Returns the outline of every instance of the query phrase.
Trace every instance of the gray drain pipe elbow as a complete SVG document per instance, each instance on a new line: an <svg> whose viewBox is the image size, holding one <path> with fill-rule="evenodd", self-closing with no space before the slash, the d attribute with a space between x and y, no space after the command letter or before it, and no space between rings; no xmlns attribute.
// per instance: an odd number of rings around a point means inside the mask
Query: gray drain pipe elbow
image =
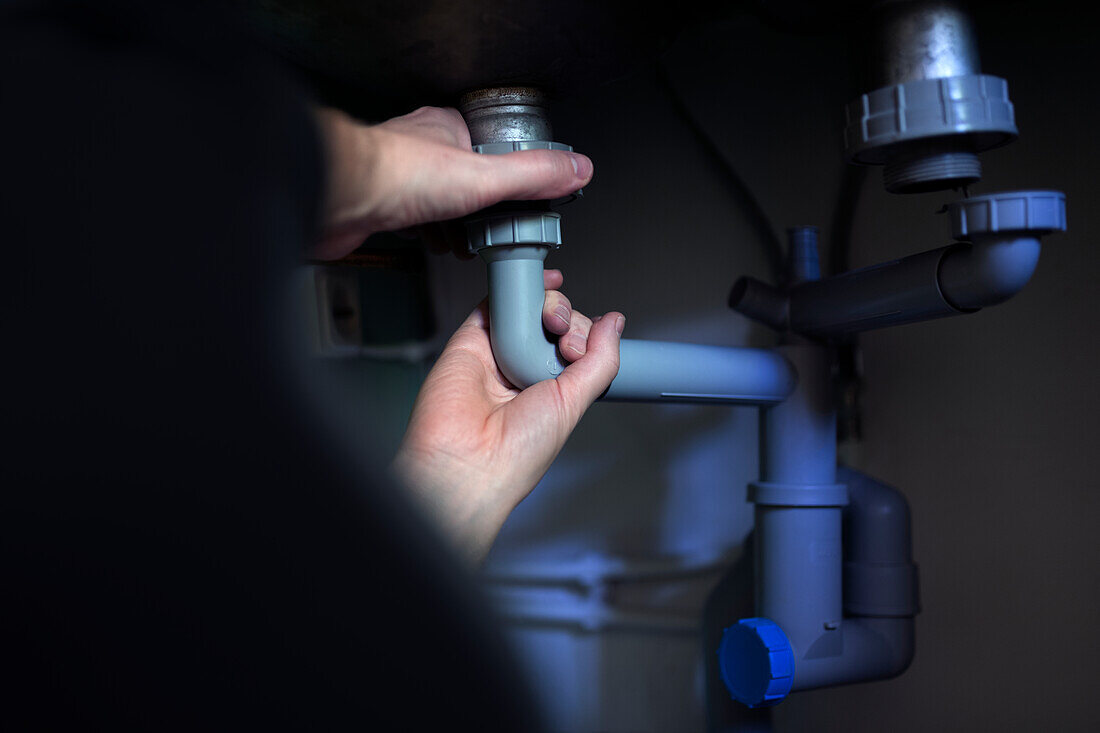
<svg viewBox="0 0 1100 733"><path fill-rule="evenodd" d="M488 247L480 252L488 267L490 339L495 360L504 376L516 387L523 389L543 380L557 377L567 365L542 328L542 311L545 295L543 280L543 262L550 248L541 246Z"/></svg>
<svg viewBox="0 0 1100 733"><path fill-rule="evenodd" d="M974 310L1004 302L1020 291L1029 281L1037 266L1040 253L1040 240L1033 235L991 240L979 240L970 245L958 245L950 250L940 264L939 279L940 288L945 298L959 310Z"/></svg>
<svg viewBox="0 0 1100 733"><path fill-rule="evenodd" d="M1063 192L1046 190L1025 190L1001 192L963 199L949 206L953 238L965 242L951 249L942 260L938 276L940 288L946 300L961 310L973 310L1003 302L1019 292L1029 281L1038 263L1041 236L1066 230L1066 201Z"/></svg>
<svg viewBox="0 0 1100 733"><path fill-rule="evenodd" d="M622 339L620 343L620 371L602 399L613 401L649 401L764 405L781 402L796 388L797 374L783 355L771 349L764 349ZM514 385L522 389L543 380L556 377L568 366L542 327L542 308L544 300L543 264L550 247L537 245L489 246L479 250L488 267L490 335L494 356L502 373Z"/></svg>

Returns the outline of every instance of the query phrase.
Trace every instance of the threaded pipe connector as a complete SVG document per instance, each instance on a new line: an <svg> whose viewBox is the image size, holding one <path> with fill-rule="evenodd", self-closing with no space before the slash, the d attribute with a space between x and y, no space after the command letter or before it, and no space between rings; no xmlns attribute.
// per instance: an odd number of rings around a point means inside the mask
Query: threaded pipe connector
<svg viewBox="0 0 1100 733"><path fill-rule="evenodd" d="M977 154L972 152L954 151L952 152L934 153L911 157L893 157L886 162L883 173L885 188L892 193L918 193L962 187L981 180L981 164Z"/></svg>

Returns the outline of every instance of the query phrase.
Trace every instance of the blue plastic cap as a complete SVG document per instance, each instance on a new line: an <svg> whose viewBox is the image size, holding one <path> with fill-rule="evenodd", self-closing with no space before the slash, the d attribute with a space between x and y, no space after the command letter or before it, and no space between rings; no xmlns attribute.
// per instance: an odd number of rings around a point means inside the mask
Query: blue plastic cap
<svg viewBox="0 0 1100 733"><path fill-rule="evenodd" d="M747 618L724 630L718 653L721 677L732 697L751 708L775 705L786 697L792 688L794 669L794 656L789 640L777 624L765 618Z"/></svg>

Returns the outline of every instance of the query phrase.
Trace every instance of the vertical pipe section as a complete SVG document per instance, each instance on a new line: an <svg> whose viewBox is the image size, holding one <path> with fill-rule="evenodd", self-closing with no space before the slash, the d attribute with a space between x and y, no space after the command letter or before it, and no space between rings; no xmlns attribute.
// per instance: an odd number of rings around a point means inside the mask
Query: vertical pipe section
<svg viewBox="0 0 1100 733"><path fill-rule="evenodd" d="M919 610L919 600L917 568L912 559L911 524L909 507L904 495L896 489L850 468L843 467L841 475L849 488L849 504L845 511L844 543L845 559L844 602L845 612L851 616L901 618L914 616Z"/></svg>
<svg viewBox="0 0 1100 733"><path fill-rule="evenodd" d="M459 106L470 133L472 146L505 142L532 141L552 141L554 137L548 114L547 96L539 89L532 87L515 86L484 88L468 92L459 99Z"/></svg>
<svg viewBox="0 0 1100 733"><path fill-rule="evenodd" d="M842 468L838 476L847 483L849 503L844 509L843 605L846 617L840 628L843 651L839 656L804 659L795 686L799 689L894 677L907 669L914 655L915 640L914 617L919 610L917 570L911 556L910 508L901 492L868 476L848 468Z"/></svg>
<svg viewBox="0 0 1100 733"><path fill-rule="evenodd" d="M944 0L894 0L878 3L872 10L870 28L863 34L868 43L868 57L864 66L868 89L874 90L911 84L922 80L967 77L980 74L980 62L973 24L961 3ZM981 179L981 165L976 144L966 130L946 131L944 135L912 140L893 147L885 153L883 176L886 189L895 193L914 193L960 187ZM907 96L903 90L894 90L891 94Z"/></svg>
<svg viewBox="0 0 1100 733"><path fill-rule="evenodd" d="M913 616L916 612L916 570L910 559L908 507L897 491L849 470L843 477L854 482L849 507L849 487L836 483L835 410L831 392L829 350L809 341L784 345L779 348L795 365L800 375L800 385L785 403L762 410L762 480L750 487L750 499L755 502L755 535L757 614L776 623L787 637L794 657L793 691L895 676L905 670L913 655Z"/></svg>
<svg viewBox="0 0 1100 733"><path fill-rule="evenodd" d="M755 538L757 614L778 624L789 639L795 659L794 689L799 689L802 664L806 659L839 655L842 649L839 627L843 617L842 582L842 506L846 501L846 488L836 483L835 410L832 406L828 349L803 339L778 348L796 366L800 381L794 393L783 403L761 411L761 481L750 487L750 499L755 502Z"/></svg>
<svg viewBox="0 0 1100 733"><path fill-rule="evenodd" d="M789 362L775 350L623 339L620 343L620 371L603 398L610 401L716 403L758 405L780 403L794 390L797 378ZM545 379L556 378L567 365L542 327L541 311L544 299L543 266L549 247L516 245L484 248L480 252L488 267L490 314L490 337L495 359L506 379L522 389Z"/></svg>
<svg viewBox="0 0 1100 733"><path fill-rule="evenodd" d="M800 339L803 343L787 343L777 348L795 367L799 375L798 387L783 404L761 411L763 443L761 473L764 482L802 486L835 485L836 465L836 415L831 393L829 353L826 347Z"/></svg>
<svg viewBox="0 0 1100 733"><path fill-rule="evenodd" d="M487 263L489 292L490 338L495 360L505 377L514 385L524 388L544 379L554 378L563 371L567 363L559 354L555 345L550 341L542 327L542 309L545 297L543 262L549 250L541 246L517 246L513 247L493 247L482 250L481 254Z"/></svg>
<svg viewBox="0 0 1100 733"><path fill-rule="evenodd" d="M870 88L890 86L917 80L951 77L980 73L980 61L973 23L959 3L946 0L904 0L900 2L881 2L873 12L873 30L869 35L868 82Z"/></svg>

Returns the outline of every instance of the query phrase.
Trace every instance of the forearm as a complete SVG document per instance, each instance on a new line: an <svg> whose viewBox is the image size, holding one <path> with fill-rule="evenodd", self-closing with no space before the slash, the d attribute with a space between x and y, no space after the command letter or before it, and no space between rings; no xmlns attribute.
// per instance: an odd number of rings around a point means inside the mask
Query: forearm
<svg viewBox="0 0 1100 733"><path fill-rule="evenodd" d="M376 125L366 125L335 109L317 109L316 117L325 145L328 168L324 213L325 233L314 255L325 260L347 255L373 232L403 230L423 224L457 219L503 200L552 200L581 188L591 180L592 164L585 156L562 151L536 150L500 155L478 155L471 150L469 131L457 110L426 107Z"/></svg>
<svg viewBox="0 0 1100 733"><path fill-rule="evenodd" d="M317 108L315 114L324 144L326 163L325 197L322 212L324 237L317 256L324 258L338 257L350 251L371 234L371 210L373 198L369 193L370 182L377 168L379 149L370 126L357 121L341 111L329 108Z"/></svg>
<svg viewBox="0 0 1100 733"><path fill-rule="evenodd" d="M586 407L607 388L617 369L618 333L611 320L597 329L589 319L570 309L568 300L553 290L561 286L561 272L545 271L544 328L561 338L562 355L572 363L558 379L519 391L498 370L491 351L486 306L479 306L452 338L421 390L402 449L391 468L466 557L476 564L483 559L508 515L541 478ZM400 231L430 223L453 221L501 201L554 199L577 190L591 181L592 163L584 156L563 151L529 150L500 155L475 154L465 122L457 110L426 107L376 125L365 125L334 109L316 111L328 161L327 190L324 209L325 233L313 256L328 259L346 256L373 232ZM590 330L601 333L594 348L585 348Z"/></svg>

